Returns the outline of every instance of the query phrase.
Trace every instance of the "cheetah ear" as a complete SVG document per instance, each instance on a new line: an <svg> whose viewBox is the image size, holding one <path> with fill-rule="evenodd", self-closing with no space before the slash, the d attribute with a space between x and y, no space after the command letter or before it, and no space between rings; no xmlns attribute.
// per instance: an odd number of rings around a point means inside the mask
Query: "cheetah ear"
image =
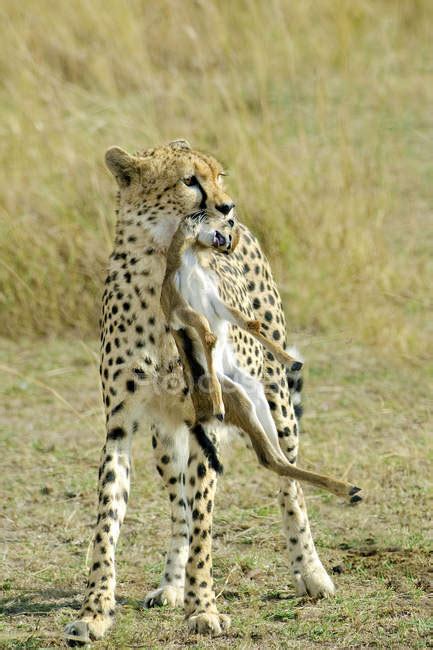
<svg viewBox="0 0 433 650"><path fill-rule="evenodd" d="M191 150L191 146L187 140L180 138L182 139L177 139L170 142L169 141L169 146L174 149L189 150Z"/></svg>
<svg viewBox="0 0 433 650"><path fill-rule="evenodd" d="M122 188L128 187L131 183L138 170L137 159L119 147L113 146L106 151L105 158L105 163L115 178L119 186Z"/></svg>

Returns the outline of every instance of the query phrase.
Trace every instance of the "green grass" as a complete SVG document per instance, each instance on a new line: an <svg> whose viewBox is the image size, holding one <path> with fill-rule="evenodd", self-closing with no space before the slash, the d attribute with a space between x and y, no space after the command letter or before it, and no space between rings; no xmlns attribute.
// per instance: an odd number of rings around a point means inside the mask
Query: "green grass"
<svg viewBox="0 0 433 650"><path fill-rule="evenodd" d="M214 530L214 571L220 609L232 616L232 629L219 640L187 635L182 611L143 610L140 603L146 592L157 584L164 560L165 542L169 527L168 500L153 465L149 438L135 440L132 493L118 551L118 613L115 627L105 641L95 643L95 650L133 648L253 649L378 647L383 648L426 648L432 629L429 601L433 578L428 566L432 551L431 536L431 388L428 369L420 371L400 363L392 365L369 355L365 348L353 346L338 350L331 359L328 343L315 336L298 340L307 353L306 412L301 449L302 465L340 475L345 472L366 491L364 503L355 508L317 490L305 489L314 535L321 557L334 576L338 589L335 599L317 602L296 598L290 583L276 498L276 477L257 467L251 452L239 445L225 461L226 472L218 487ZM0 617L0 647L10 650L62 647L61 632L64 624L75 616L86 580L85 560L95 515L97 465L104 432L98 384L96 345L59 342L13 344L4 340L0 346L0 370L3 376L0 415L2 530Z"/></svg>
<svg viewBox="0 0 433 650"><path fill-rule="evenodd" d="M429 207L432 203L433 173L429 144L433 135L431 31L433 4L428 0L347 1L343 0L250 2L150 2L111 0L64 2L4 0L0 12L4 30L0 52L0 122L2 179L0 183L0 313L3 334L11 337L72 334L81 338L95 335L102 281L113 228L114 184L102 164L105 148L116 143L133 151L181 136L220 157L230 167L229 185L243 219L255 230L271 257L283 294L292 329L371 344L377 350L423 362L432 354L431 292L433 230Z"/></svg>

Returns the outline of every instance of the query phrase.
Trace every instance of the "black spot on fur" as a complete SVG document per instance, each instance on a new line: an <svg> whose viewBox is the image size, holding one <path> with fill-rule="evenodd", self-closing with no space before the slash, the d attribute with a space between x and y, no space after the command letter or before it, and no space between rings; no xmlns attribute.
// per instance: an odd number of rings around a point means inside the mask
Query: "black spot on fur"
<svg viewBox="0 0 433 650"><path fill-rule="evenodd" d="M303 414L303 406L300 404L296 404L294 407L294 411L296 416L298 420L300 420Z"/></svg>
<svg viewBox="0 0 433 650"><path fill-rule="evenodd" d="M124 429L121 427L115 427L108 432L107 437L108 439L112 440L116 440L124 438L126 434Z"/></svg>
<svg viewBox="0 0 433 650"><path fill-rule="evenodd" d="M192 428L192 432L195 436L198 443L201 447L213 470L219 474L223 474L223 467L218 458L217 450L216 450L215 446L208 436L200 423L198 423Z"/></svg>
<svg viewBox="0 0 433 650"><path fill-rule="evenodd" d="M197 468L197 472L199 477L202 478L206 475L206 468L204 464L203 463L199 463Z"/></svg>
<svg viewBox="0 0 433 650"><path fill-rule="evenodd" d="M124 403L123 401L121 402L113 408L111 412L111 416L112 416L119 412L123 409L124 405Z"/></svg>
<svg viewBox="0 0 433 650"><path fill-rule="evenodd" d="M110 482L114 482L115 480L115 472L111 470L109 471L108 471L103 480L103 486Z"/></svg>
<svg viewBox="0 0 433 650"><path fill-rule="evenodd" d="M199 364L195 358L193 349L193 345L191 340L184 329L178 330L178 334L182 340L182 344L186 356L189 360L194 383L197 383L200 378L204 375L204 371L203 367Z"/></svg>

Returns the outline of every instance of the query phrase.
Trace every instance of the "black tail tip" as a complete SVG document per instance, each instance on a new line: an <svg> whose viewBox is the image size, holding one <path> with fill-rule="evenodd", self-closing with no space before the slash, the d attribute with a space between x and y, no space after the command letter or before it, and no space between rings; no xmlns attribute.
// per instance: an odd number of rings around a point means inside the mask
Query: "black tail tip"
<svg viewBox="0 0 433 650"><path fill-rule="evenodd" d="M355 495L351 497L350 502L352 504L356 504L362 501L362 497L358 495Z"/></svg>
<svg viewBox="0 0 433 650"><path fill-rule="evenodd" d="M303 406L300 404L296 404L295 403L294 408L295 415L299 422L303 414Z"/></svg>
<svg viewBox="0 0 433 650"><path fill-rule="evenodd" d="M361 488L354 486L350 489L349 495L351 496L356 494L361 491Z"/></svg>
<svg viewBox="0 0 433 650"><path fill-rule="evenodd" d="M295 361L292 365L290 369L293 372L300 371L303 367L303 363L299 361Z"/></svg>

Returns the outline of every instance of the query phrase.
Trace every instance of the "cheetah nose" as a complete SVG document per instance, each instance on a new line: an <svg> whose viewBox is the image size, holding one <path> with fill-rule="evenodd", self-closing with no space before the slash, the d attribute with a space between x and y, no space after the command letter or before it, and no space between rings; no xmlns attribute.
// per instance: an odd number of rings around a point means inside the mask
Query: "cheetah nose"
<svg viewBox="0 0 433 650"><path fill-rule="evenodd" d="M219 231L215 231L214 233L213 242L214 247L222 247L226 245L226 238Z"/></svg>
<svg viewBox="0 0 433 650"><path fill-rule="evenodd" d="M235 203L222 203L224 204L215 205L215 208L219 211L224 215L226 215L235 207Z"/></svg>

